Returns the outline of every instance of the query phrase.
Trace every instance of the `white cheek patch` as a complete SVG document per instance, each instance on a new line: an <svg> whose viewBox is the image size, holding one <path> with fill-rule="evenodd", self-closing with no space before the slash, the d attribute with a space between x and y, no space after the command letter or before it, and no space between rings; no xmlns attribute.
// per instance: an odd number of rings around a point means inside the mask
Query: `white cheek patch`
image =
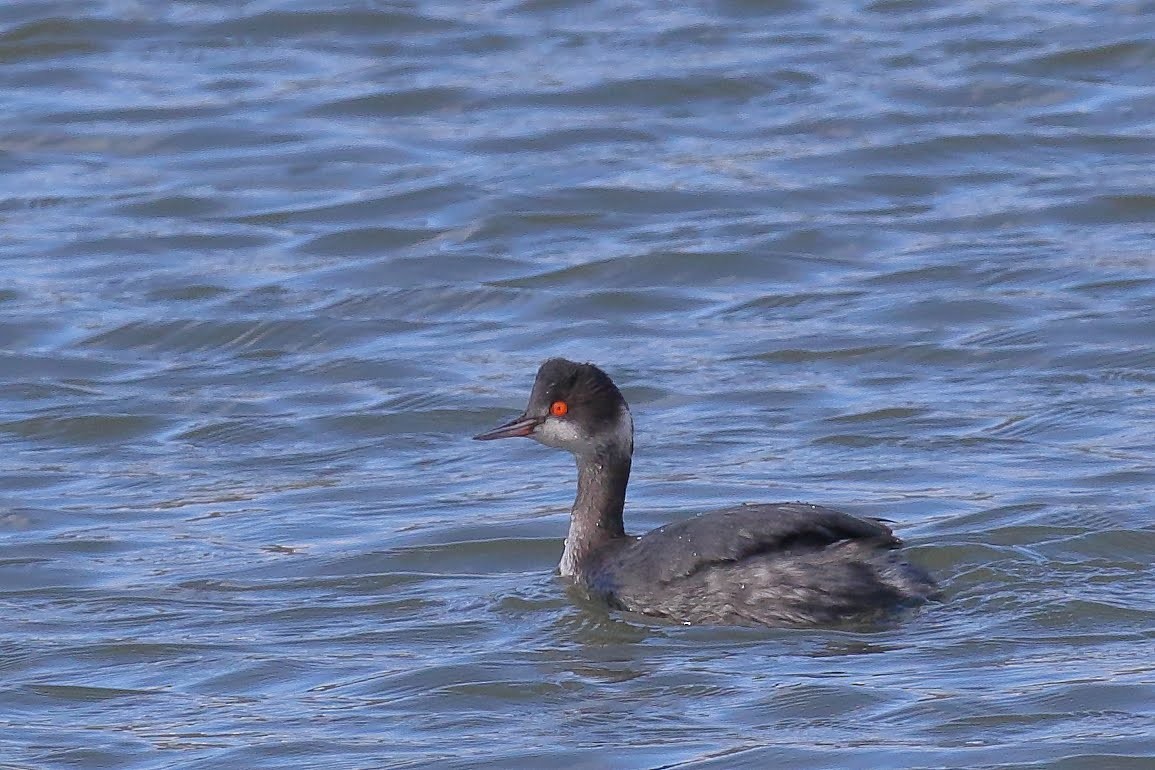
<svg viewBox="0 0 1155 770"><path fill-rule="evenodd" d="M633 446L633 425L629 410L623 406L619 413L612 432L604 432L596 437L588 435L582 431L576 423L570 420L549 417L530 436L544 445L567 450L575 454L585 454L600 448L612 447L632 454Z"/></svg>
<svg viewBox="0 0 1155 770"><path fill-rule="evenodd" d="M555 418L547 418L533 433L531 437L545 445L576 452L589 443L589 439L581 434L575 424L569 421Z"/></svg>

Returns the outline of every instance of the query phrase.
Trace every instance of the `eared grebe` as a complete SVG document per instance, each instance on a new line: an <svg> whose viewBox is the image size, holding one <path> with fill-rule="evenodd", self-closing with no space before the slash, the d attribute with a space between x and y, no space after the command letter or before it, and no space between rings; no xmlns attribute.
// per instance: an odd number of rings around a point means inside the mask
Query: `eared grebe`
<svg viewBox="0 0 1155 770"><path fill-rule="evenodd" d="M597 366L555 358L540 366L525 412L514 420L473 438L484 440L527 436L545 445L568 450L576 457L579 486L558 571L612 607L692 623L821 624L886 617L899 607L919 604L936 593L931 576L906 562L897 551L902 542L880 520L860 518L828 508L800 503L750 504L715 511L666 525L640 537L627 536L622 522L633 447L633 426L629 408L614 382Z"/></svg>

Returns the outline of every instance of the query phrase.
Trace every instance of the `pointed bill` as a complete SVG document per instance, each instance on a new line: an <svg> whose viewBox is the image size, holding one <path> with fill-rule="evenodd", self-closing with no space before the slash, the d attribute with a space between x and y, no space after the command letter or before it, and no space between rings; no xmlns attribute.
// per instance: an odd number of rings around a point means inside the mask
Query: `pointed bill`
<svg viewBox="0 0 1155 770"><path fill-rule="evenodd" d="M536 428L545 420L541 417L530 417L524 414L511 421L484 433L472 437L476 440L490 440L515 437L525 437L531 435Z"/></svg>

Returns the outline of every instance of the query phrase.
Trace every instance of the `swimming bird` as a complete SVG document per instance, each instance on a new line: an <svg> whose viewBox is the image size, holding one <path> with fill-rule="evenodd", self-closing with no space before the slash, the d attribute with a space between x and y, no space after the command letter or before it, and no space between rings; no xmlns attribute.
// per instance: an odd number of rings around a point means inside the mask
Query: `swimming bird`
<svg viewBox="0 0 1155 770"><path fill-rule="evenodd" d="M481 441L522 436L573 453L578 467L578 488L559 568L560 574L613 608L667 618L687 624L815 625L886 618L902 607L921 603L937 593L933 578L901 557L900 541L882 520L858 517L826 507L795 502L738 505L665 525L640 537L625 534L623 513L633 454L633 423L628 404L610 377L598 366L553 357L540 366L524 414L474 438Z"/></svg>

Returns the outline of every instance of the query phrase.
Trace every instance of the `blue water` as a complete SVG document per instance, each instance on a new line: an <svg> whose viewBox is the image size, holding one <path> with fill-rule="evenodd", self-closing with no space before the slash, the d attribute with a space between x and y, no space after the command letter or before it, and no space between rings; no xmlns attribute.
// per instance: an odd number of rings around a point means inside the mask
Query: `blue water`
<svg viewBox="0 0 1155 770"><path fill-rule="evenodd" d="M1155 7L1147 3L527 3L55 2L27 0L0 9L0 408L0 769L36 768L983 768L1140 769L1155 763L1154 567L1155 197L1151 190L1155 121ZM481 446L468 437L520 412L540 360L555 355L598 362L623 386L638 430L626 525L635 532L738 501L804 500L891 519L915 559L941 579L944 601L880 630L688 628L606 610L573 594L555 575L575 480L570 459L526 441Z"/></svg>

